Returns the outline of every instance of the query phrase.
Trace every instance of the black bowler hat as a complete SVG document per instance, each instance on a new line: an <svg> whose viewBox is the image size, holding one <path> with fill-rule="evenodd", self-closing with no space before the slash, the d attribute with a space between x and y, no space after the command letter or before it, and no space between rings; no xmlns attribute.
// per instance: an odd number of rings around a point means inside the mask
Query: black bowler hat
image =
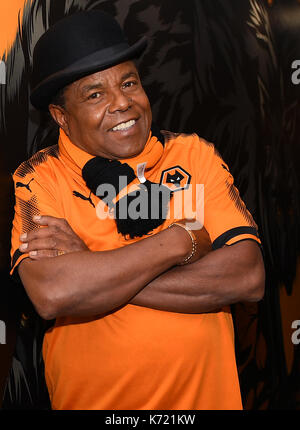
<svg viewBox="0 0 300 430"><path fill-rule="evenodd" d="M138 57L145 50L148 40L144 37L130 47L121 28L113 17L99 10L91 10L73 14L62 19L48 29L41 37L34 48L33 59L33 69L31 79L32 92L30 97L32 105L38 109L47 110L51 100L61 88L87 75L109 68L122 62Z"/></svg>

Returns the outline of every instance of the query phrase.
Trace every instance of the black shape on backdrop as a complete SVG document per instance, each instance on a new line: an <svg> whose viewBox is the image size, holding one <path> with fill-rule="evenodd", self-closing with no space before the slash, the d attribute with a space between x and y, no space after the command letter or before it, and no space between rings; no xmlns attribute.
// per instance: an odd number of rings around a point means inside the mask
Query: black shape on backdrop
<svg viewBox="0 0 300 430"><path fill-rule="evenodd" d="M194 132L214 143L232 172L243 199L257 222L264 248L267 277L265 299L258 304L232 306L236 329L237 355L243 399L246 408L282 408L294 406L289 391L282 338L279 295L279 288L282 283L290 294L292 288L299 249L299 172L296 167L300 160L297 145L299 137L299 89L290 83L289 59L299 58L299 43L300 7L296 1L276 1L273 8L267 8L267 1L244 0L236 1L208 0L185 2L178 0L109 0L103 1L63 0L51 1L35 0L26 4L24 15L14 44L7 57L8 84L0 87L0 152L8 176L19 164L40 149L57 143L58 130L48 115L36 112L29 103L29 76L34 43L47 28L65 15L83 9L99 8L113 14L124 28L131 43L145 34L151 40L148 49L140 63L140 72L152 105L154 120L164 129L181 132ZM44 327L28 303L30 317L23 321L17 337L17 346L4 402L4 408L48 408L49 404L43 383L42 365L40 350ZM292 12L294 26L287 25Z"/></svg>

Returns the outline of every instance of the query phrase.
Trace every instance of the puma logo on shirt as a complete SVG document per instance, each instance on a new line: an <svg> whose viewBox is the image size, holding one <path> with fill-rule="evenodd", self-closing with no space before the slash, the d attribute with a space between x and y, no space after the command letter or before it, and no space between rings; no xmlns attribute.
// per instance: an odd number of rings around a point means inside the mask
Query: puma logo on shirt
<svg viewBox="0 0 300 430"><path fill-rule="evenodd" d="M22 182L16 182L16 188L22 187L26 188L29 192L33 192L32 191L29 185L34 179L33 177L27 184L23 184Z"/></svg>
<svg viewBox="0 0 300 430"><path fill-rule="evenodd" d="M95 208L95 206L91 199L91 193L90 191L89 197L87 197L76 191L73 191L73 194L74 196L79 198L83 200L89 201L91 205Z"/></svg>

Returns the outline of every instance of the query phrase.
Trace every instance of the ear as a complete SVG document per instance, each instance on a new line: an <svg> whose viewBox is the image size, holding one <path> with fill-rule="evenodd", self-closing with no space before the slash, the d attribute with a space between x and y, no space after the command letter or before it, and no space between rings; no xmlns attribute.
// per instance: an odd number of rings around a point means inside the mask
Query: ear
<svg viewBox="0 0 300 430"><path fill-rule="evenodd" d="M54 120L58 125L58 126L62 128L67 135L69 135L69 130L67 118L67 113L63 107L57 105L51 104L50 104L48 108L51 115Z"/></svg>

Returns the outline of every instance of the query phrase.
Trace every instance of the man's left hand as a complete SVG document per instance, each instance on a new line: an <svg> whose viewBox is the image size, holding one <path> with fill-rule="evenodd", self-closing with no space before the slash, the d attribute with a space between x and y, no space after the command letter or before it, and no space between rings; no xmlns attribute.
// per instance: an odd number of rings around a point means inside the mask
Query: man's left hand
<svg viewBox="0 0 300 430"><path fill-rule="evenodd" d="M89 250L81 238L77 236L65 219L48 216L43 216L39 217L34 217L33 219L35 223L43 227L31 231L20 236L20 239L22 243L19 248L21 252L28 253L31 259L36 260L47 257L55 257L67 253Z"/></svg>

